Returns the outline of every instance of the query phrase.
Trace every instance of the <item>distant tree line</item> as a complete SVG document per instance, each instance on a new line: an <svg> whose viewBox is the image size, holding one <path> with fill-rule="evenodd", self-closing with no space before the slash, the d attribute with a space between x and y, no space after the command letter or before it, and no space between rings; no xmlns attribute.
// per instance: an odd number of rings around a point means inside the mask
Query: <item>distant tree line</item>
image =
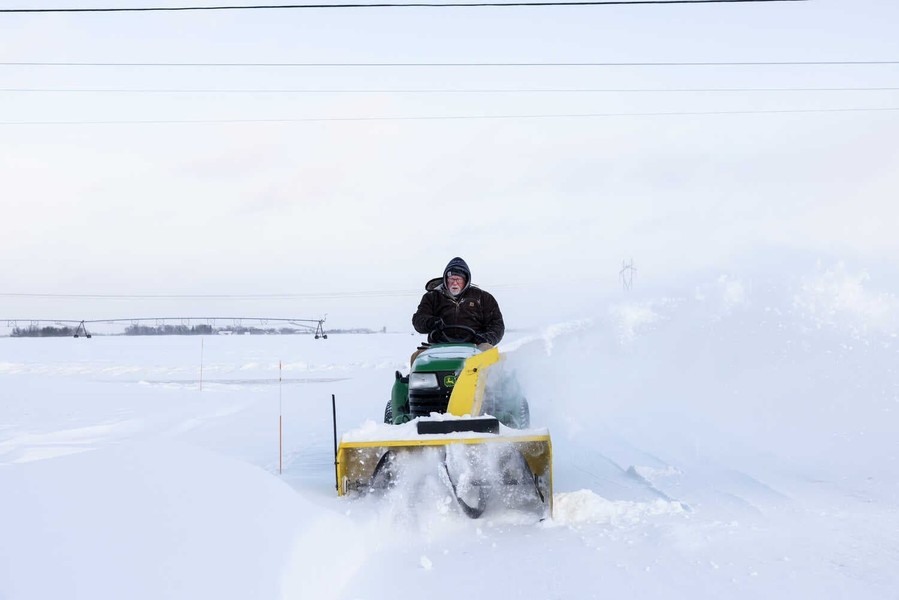
<svg viewBox="0 0 899 600"><path fill-rule="evenodd" d="M71 337L75 335L76 327L56 326L45 326L39 327L35 325L31 325L25 328L14 327L11 333L11 337Z"/></svg>
<svg viewBox="0 0 899 600"><path fill-rule="evenodd" d="M251 327L236 326L216 329L216 333L223 334L246 335L260 335L281 334L310 333L310 331L304 330L299 330L292 328L281 328L277 329L273 328L263 328Z"/></svg>
<svg viewBox="0 0 899 600"><path fill-rule="evenodd" d="M167 325L149 326L134 324L125 328L125 335L208 335L215 333L214 327L204 324L192 326L182 325Z"/></svg>
<svg viewBox="0 0 899 600"><path fill-rule="evenodd" d="M125 328L124 335L135 336L176 335L270 335L313 334L311 329L281 328L270 328L235 326L217 328L206 324L190 325L146 325L134 324ZM43 326L31 325L23 328L14 327L11 332L10 337L70 337L74 336L78 328L63 326ZM365 328L330 329L327 333L332 334L374 334L378 331ZM381 332L387 332L385 327Z"/></svg>
<svg viewBox="0 0 899 600"><path fill-rule="evenodd" d="M193 326L181 325L160 325L156 326L140 325L131 325L125 329L125 335L254 335L269 335L312 334L313 330L283 327L279 328L271 328L236 326L221 327L217 328L206 324Z"/></svg>

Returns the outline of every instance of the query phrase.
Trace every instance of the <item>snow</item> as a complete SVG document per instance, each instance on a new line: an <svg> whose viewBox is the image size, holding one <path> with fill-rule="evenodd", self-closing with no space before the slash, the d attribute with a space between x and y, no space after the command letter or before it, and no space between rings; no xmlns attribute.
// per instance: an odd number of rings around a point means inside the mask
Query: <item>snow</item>
<svg viewBox="0 0 899 600"><path fill-rule="evenodd" d="M0 552L7 570L4 576L4 597L147 597L272 597L281 592L282 559L319 517L310 518L309 502L295 495L288 486L257 467L181 443L168 441L123 444L53 460L47 460L3 470L4 508L0 521L7 541Z"/></svg>
<svg viewBox="0 0 899 600"><path fill-rule="evenodd" d="M644 522L649 518L670 514L682 514L686 511L680 502L658 499L648 502L610 501L589 490L582 490L575 492L555 494L553 523L563 525L576 525L586 523L594 523L609 524L619 528Z"/></svg>
<svg viewBox="0 0 899 600"><path fill-rule="evenodd" d="M364 599L490 597L553 598L838 597L895 598L899 583L899 299L865 271L840 265L818 266L787 281L770 281L756 274L718 273L658 293L627 293L597 300L590 314L508 334L500 348L523 381L536 431L552 433L554 465L554 518L542 522L526 512L490 508L479 521L463 517L438 482L415 494L382 498L339 498L335 493L331 396L336 397L338 429L343 436L400 435L378 422L397 369L403 370L418 338L407 333L329 336L211 336L203 339L203 384L200 390L201 340L193 337L100 337L89 339L0 339L0 598L307 598ZM279 472L278 407L283 417L283 472Z"/></svg>

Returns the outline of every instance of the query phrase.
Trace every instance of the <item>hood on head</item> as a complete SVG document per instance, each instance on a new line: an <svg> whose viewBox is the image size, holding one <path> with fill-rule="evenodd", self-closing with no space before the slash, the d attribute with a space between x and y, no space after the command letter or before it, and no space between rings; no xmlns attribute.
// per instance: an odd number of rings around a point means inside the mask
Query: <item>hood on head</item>
<svg viewBox="0 0 899 600"><path fill-rule="evenodd" d="M454 272L463 274L465 278L465 285L462 290L462 292L467 290L471 283L471 272L466 262L460 257L456 257L449 261L449 262L444 270L442 281L445 289L448 290L447 277L450 272Z"/></svg>
<svg viewBox="0 0 899 600"><path fill-rule="evenodd" d="M461 271L465 276L467 284L471 282L471 272L466 262L461 257L456 257L449 261L449 262L444 270L443 278L445 279L449 271Z"/></svg>
<svg viewBox="0 0 899 600"><path fill-rule="evenodd" d="M432 291L442 286L446 289L446 276L448 272L453 270L462 271L466 277L466 285L463 289L463 293L471 284L471 274L467 264L461 257L456 257L447 264L442 277L433 278L426 283L425 289L428 291Z"/></svg>

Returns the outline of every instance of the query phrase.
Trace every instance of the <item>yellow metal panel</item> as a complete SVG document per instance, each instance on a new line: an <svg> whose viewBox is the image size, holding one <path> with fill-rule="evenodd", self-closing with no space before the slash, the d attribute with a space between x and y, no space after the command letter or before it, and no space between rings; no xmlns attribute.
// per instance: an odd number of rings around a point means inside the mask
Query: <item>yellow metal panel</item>
<svg viewBox="0 0 899 600"><path fill-rule="evenodd" d="M462 371L453 388L447 409L447 413L458 416L469 415L475 416L479 414L484 392L485 378L481 377L483 371L500 360L498 348L493 348L472 356L465 361Z"/></svg>

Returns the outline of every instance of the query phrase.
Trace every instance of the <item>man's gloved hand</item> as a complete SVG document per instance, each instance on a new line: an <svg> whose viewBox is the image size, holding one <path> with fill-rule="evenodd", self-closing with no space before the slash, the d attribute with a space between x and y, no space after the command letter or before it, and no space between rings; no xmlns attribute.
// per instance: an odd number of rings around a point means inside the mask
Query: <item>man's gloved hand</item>
<svg viewBox="0 0 899 600"><path fill-rule="evenodd" d="M445 326L443 319L439 317L432 317L428 319L426 324L430 332L441 331Z"/></svg>

